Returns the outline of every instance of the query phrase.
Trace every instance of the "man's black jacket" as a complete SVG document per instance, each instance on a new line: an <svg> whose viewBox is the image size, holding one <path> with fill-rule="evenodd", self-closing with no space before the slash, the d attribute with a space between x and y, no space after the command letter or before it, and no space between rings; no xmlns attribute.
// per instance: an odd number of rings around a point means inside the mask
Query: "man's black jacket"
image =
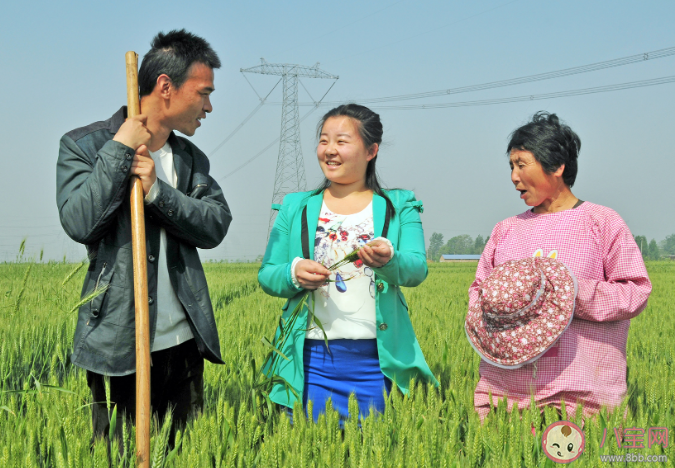
<svg viewBox="0 0 675 468"><path fill-rule="evenodd" d="M61 223L67 234L75 241L86 245L90 263L82 291L83 298L97 290L106 290L80 308L71 361L82 368L106 375L119 376L135 372L135 325L129 191L130 168L135 150L111 139L125 120L126 108L122 108L109 119L71 131L61 138L57 168L57 202ZM222 364L219 340L205 277L197 250L214 248L223 240L232 218L221 188L209 175L209 160L199 149L187 140L172 133L168 141L172 148L177 179L176 189L157 178L159 192L153 202L145 206L151 345L154 339L157 317L156 298L158 257L165 254L171 283L185 310L200 352L207 360ZM160 252L160 230L166 229L167 239L166 252Z"/></svg>

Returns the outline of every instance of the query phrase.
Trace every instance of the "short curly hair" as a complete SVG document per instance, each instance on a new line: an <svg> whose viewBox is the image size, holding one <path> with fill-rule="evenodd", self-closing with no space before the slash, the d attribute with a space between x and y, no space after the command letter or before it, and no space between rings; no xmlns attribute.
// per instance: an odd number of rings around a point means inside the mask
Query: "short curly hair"
<svg viewBox="0 0 675 468"><path fill-rule="evenodd" d="M580 138L569 126L561 122L557 115L542 110L533 115L531 121L517 129L511 134L507 149L507 155L514 149L527 151L531 152L547 174L551 174L563 165L565 166L562 177L564 182L568 187L572 187L576 179L578 168L577 160L581 145Z"/></svg>

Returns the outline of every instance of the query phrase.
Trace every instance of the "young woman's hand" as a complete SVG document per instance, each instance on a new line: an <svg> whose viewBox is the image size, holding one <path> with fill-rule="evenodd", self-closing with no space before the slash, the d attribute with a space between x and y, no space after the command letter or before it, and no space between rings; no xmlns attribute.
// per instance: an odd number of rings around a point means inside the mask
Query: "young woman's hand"
<svg viewBox="0 0 675 468"><path fill-rule="evenodd" d="M376 240L362 247L358 252L358 256L366 266L373 268L379 268L388 263L391 257L391 250L386 242Z"/></svg>
<svg viewBox="0 0 675 468"><path fill-rule="evenodd" d="M330 275L330 271L326 268L317 262L312 260L305 259L298 262L295 268L295 276L302 288L309 290L316 290L324 284Z"/></svg>

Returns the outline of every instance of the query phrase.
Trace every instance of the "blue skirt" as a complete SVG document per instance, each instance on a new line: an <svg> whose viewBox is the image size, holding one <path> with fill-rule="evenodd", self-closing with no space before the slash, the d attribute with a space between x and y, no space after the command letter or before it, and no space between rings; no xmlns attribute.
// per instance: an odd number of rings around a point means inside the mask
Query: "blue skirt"
<svg viewBox="0 0 675 468"><path fill-rule="evenodd" d="M384 390L389 393L393 383L381 372L376 339L364 340L338 339L329 341L330 354L323 340L306 339L304 347L304 366L305 380L303 394L303 405L306 412L308 400L313 402L313 418L316 423L320 414L325 412L326 402L330 398L334 409L340 414L341 422L349 417L348 402L351 393L355 393L359 407L359 417L367 417L372 407L374 411L382 413L385 407Z"/></svg>

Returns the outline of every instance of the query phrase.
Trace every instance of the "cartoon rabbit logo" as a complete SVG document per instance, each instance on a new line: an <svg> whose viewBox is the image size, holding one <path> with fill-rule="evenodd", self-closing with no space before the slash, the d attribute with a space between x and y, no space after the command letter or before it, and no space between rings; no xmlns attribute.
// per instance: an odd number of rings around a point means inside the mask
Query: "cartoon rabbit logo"
<svg viewBox="0 0 675 468"><path fill-rule="evenodd" d="M558 250L551 250L547 256L548 257L553 259L557 259L558 254ZM534 254L533 257L543 257L543 249L537 249Z"/></svg>
<svg viewBox="0 0 675 468"><path fill-rule="evenodd" d="M583 453L585 446L585 436L579 427L575 424L571 422L563 420L554 423L548 426L545 431L542 438L542 449L548 458L557 463L569 463L577 459Z"/></svg>

